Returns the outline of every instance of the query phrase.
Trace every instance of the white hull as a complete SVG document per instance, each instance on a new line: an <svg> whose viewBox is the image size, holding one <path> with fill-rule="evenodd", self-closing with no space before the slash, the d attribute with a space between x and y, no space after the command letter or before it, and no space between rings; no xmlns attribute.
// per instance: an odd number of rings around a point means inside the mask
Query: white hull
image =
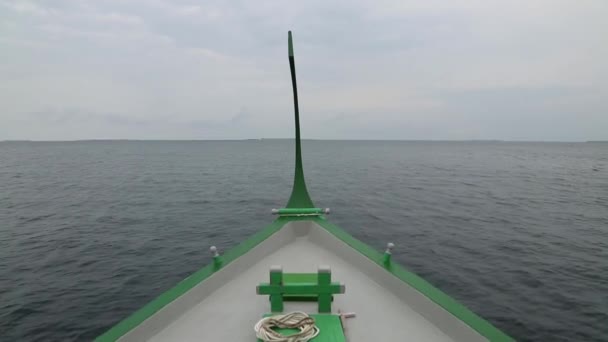
<svg viewBox="0 0 608 342"><path fill-rule="evenodd" d="M315 273L319 265L331 266L333 280L345 284L346 294L335 295L331 311L355 312L357 317L346 319L346 336L349 342L394 341L487 341L484 337L457 318L416 290L312 221L295 221L289 223L247 253L218 271L163 308L119 339L123 341L256 341L253 327L263 314L271 312L268 296L256 295L256 285L268 281L270 265L282 265L284 272L304 272ZM318 306L315 302L285 302L285 312L300 310L315 314Z"/></svg>

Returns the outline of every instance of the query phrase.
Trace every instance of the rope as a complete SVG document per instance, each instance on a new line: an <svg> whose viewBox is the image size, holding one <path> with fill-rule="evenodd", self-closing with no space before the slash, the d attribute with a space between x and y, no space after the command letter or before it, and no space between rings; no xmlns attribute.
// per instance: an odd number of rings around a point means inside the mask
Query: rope
<svg viewBox="0 0 608 342"><path fill-rule="evenodd" d="M263 318L255 325L254 329L258 338L266 342L306 342L317 336L320 330L315 324L314 319L305 313L297 311L288 314L271 316ZM300 329L299 333L294 334L287 336L273 330L272 328L283 328Z"/></svg>

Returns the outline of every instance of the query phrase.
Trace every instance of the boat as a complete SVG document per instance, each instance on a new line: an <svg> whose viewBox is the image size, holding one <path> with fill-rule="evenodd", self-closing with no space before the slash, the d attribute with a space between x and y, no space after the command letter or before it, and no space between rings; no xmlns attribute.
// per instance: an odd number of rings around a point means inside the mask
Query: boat
<svg viewBox="0 0 608 342"><path fill-rule="evenodd" d="M273 341L351 342L394 341L514 341L509 336L426 281L395 262L391 256L395 246L389 242L385 251L375 250L352 236L328 220L329 210L315 207L306 186L303 169L294 53L291 30L288 34L288 49L293 91L295 122L295 170L292 192L285 208L271 210L278 217L266 227L232 249L223 252L212 246L209 264L185 279L98 337L96 341L259 341L260 331L275 335ZM295 338L305 331L310 335Z"/></svg>

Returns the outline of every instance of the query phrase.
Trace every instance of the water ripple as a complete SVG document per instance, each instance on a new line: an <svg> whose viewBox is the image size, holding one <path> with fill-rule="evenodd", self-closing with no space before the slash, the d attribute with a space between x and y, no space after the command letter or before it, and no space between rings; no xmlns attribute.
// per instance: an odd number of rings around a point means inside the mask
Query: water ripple
<svg viewBox="0 0 608 342"><path fill-rule="evenodd" d="M311 194L317 206L333 208L332 221L379 250L390 240L398 246L393 257L520 341L607 341L608 301L608 177L605 171L608 151L603 144L577 144L374 142L304 141L305 168ZM210 261L208 247L213 244L226 251L273 220L268 209L282 206L289 195L292 179L292 141L266 141L262 142L86 142L64 143L0 143L0 340L57 341L90 340Z"/></svg>

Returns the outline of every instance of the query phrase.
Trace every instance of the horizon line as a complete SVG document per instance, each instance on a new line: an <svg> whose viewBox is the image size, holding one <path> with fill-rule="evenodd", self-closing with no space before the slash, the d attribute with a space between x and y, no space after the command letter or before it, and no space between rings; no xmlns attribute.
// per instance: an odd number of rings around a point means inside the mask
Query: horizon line
<svg viewBox="0 0 608 342"><path fill-rule="evenodd" d="M519 140L497 139L329 139L303 138L302 141L376 141L399 142L507 142L530 143L607 143L608 140ZM185 142L208 141L253 141L276 140L294 140L293 136L288 138L249 138L227 139L133 139L127 138L103 139L81 139L59 140L45 140L23 139L12 139L0 140L0 143L5 142L67 142L143 142L148 141L163 142Z"/></svg>

